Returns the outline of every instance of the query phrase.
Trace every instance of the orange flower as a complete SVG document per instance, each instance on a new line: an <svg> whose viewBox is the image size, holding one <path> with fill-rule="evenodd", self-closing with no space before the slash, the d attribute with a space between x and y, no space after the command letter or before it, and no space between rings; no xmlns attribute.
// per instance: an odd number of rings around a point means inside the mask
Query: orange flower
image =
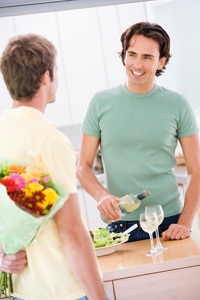
<svg viewBox="0 0 200 300"><path fill-rule="evenodd" d="M26 168L26 166L20 166L16 164L11 164L8 168L8 172L11 173L16 173L20 174L24 172Z"/></svg>

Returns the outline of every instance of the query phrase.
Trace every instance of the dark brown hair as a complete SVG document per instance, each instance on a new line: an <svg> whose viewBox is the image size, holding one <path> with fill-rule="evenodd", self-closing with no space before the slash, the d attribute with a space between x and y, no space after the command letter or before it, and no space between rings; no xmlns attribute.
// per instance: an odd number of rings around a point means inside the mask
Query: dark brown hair
<svg viewBox="0 0 200 300"><path fill-rule="evenodd" d="M165 64L161 70L157 70L156 72L156 76L160 76L164 71L165 68L166 70L166 64L168 63L171 56L170 51L170 39L167 33L166 32L160 25L152 23L146 22L140 22L131 26L124 32L123 32L121 36L122 50L119 54L122 60L123 65L127 49L129 48L130 40L134 35L142 35L147 38L150 38L156 41L159 45L160 57L158 58L166 57L166 61Z"/></svg>
<svg viewBox="0 0 200 300"><path fill-rule="evenodd" d="M43 37L39 35L33 34L28 34L26 35L20 35L15 37L10 40L3 53L0 62L0 68L3 75L4 80L8 90L11 96L14 100L23 101L30 101L34 96L38 90L40 86L42 76L48 69L50 76L51 80L53 80L53 70L55 62L56 54L56 50L54 46L50 41Z"/></svg>

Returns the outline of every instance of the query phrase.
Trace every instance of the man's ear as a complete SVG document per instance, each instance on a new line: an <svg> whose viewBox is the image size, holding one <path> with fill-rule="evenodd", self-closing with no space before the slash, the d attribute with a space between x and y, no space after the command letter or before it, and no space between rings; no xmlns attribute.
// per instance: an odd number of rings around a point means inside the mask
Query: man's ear
<svg viewBox="0 0 200 300"><path fill-rule="evenodd" d="M158 68L158 70L161 70L165 65L166 61L166 57L162 57L159 61Z"/></svg>
<svg viewBox="0 0 200 300"><path fill-rule="evenodd" d="M45 72L41 77L41 83L45 85L49 82L49 71L48 70L46 71Z"/></svg>

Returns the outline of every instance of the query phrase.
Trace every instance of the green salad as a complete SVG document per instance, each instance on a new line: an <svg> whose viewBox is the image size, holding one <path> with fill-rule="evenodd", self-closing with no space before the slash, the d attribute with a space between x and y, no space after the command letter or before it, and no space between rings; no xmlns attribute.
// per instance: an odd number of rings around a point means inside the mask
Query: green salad
<svg viewBox="0 0 200 300"><path fill-rule="evenodd" d="M94 231L90 231L90 234L92 238L95 248L96 248L115 245L127 241L130 235L131 234L124 235L121 233L116 233L112 232L110 233L107 229L103 228L99 228L97 229L92 230Z"/></svg>

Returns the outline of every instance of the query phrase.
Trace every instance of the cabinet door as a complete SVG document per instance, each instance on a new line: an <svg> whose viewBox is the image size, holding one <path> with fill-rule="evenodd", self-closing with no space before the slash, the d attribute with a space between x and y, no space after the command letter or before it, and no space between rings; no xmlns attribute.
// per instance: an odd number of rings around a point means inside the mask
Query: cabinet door
<svg viewBox="0 0 200 300"><path fill-rule="evenodd" d="M113 284L112 282L105 282L104 285L105 289L110 295L112 300L115 300L116 299L114 295Z"/></svg>
<svg viewBox="0 0 200 300"><path fill-rule="evenodd" d="M80 208L82 217L88 228L87 211L86 213L85 197L84 190L80 187L78 187L78 196Z"/></svg>
<svg viewBox="0 0 200 300"><path fill-rule="evenodd" d="M89 230L93 230L93 229L101 227L105 228L106 227L106 223L103 222L100 217L100 213L97 207L97 203L95 199L92 197L81 187L79 181L78 183L78 189L79 201L81 209L82 214L85 219ZM102 185L105 185L105 178L104 174L100 174L96 176L98 177L97 178Z"/></svg>
<svg viewBox="0 0 200 300"><path fill-rule="evenodd" d="M84 191L85 197L84 195L85 201L86 210L87 220L89 230L93 230L93 229L101 227L105 228L107 224L102 221L100 217L100 213L97 207L97 203L95 199L90 196L89 194Z"/></svg>
<svg viewBox="0 0 200 300"><path fill-rule="evenodd" d="M197 267L185 268L183 269L157 273L119 280L114 282L114 287L116 298L116 300L132 300L157 299L168 300L172 299L181 300L199 300L200 298L199 278L200 270L200 266L195 266Z"/></svg>
<svg viewBox="0 0 200 300"><path fill-rule="evenodd" d="M86 223L89 230L93 230L93 229L101 227L105 228L106 227L106 223L103 222L100 217L100 213L97 207L97 203L95 199L90 196L81 186L78 186L78 193L79 203L81 211L82 216Z"/></svg>

